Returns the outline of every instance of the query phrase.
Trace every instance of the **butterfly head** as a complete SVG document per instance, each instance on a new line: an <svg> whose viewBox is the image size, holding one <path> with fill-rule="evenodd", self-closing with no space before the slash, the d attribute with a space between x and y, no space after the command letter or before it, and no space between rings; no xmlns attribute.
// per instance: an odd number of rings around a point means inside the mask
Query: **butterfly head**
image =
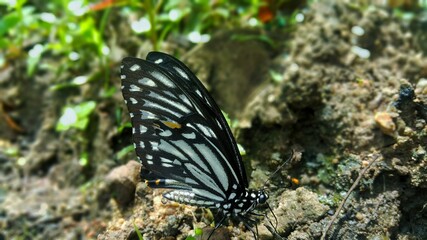
<svg viewBox="0 0 427 240"><path fill-rule="evenodd" d="M258 204L263 204L267 202L265 201L267 201L269 197L267 193L263 190L258 190L257 195L258 197L257 198Z"/></svg>

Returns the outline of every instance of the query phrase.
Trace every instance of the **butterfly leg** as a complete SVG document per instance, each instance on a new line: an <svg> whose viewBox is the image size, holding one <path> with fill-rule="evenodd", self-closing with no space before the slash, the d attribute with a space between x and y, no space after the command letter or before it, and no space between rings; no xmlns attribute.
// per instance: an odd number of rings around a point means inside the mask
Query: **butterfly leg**
<svg viewBox="0 0 427 240"><path fill-rule="evenodd" d="M266 224L265 225L269 231L273 234L274 239L283 239L279 234L277 231L277 229L278 221L276 216L269 205L268 206L268 207L272 213L275 219L275 223L277 224L273 224L271 220L268 216L267 214L260 214L253 212L249 212L247 213L256 216L264 216L264 218L266 218L271 226L270 226Z"/></svg>
<svg viewBox="0 0 427 240"><path fill-rule="evenodd" d="M254 237L255 240L258 239L258 230L257 226L256 221L249 218L243 216L239 216L239 218L241 218L243 223L247 229L249 229L252 233ZM255 231L253 227L253 226L255 226Z"/></svg>
<svg viewBox="0 0 427 240"><path fill-rule="evenodd" d="M209 240L213 233L220 227L227 217L227 215L224 215L220 220L218 223L216 223L214 230L210 233L207 239L208 240Z"/></svg>

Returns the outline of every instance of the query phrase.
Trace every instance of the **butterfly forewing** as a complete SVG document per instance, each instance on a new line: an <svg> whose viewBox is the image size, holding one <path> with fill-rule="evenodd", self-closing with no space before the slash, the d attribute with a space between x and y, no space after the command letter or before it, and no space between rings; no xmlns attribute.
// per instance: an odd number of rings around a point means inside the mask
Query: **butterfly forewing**
<svg viewBox="0 0 427 240"><path fill-rule="evenodd" d="M159 52L150 52L147 56L147 61L150 61L158 65L164 69L174 74L176 78L180 81L181 85L187 92L192 93L193 99L199 103L205 111L205 115L209 118L208 120L210 125L217 127L217 134L222 139L224 148L226 148L227 157L229 162L238 176L240 184L247 188L248 186L247 178L246 174L237 145L229 127L221 111L204 86L201 82L190 70L190 69L177 59L167 54Z"/></svg>
<svg viewBox="0 0 427 240"><path fill-rule="evenodd" d="M134 58L125 58L122 63L121 75L123 96L130 112L133 129L133 139L137 155L146 169L152 172L151 179L149 175L147 181L159 176L164 181L160 187L184 190L188 194L195 195L187 203L201 205L210 205L214 202L222 202L233 187L244 188L247 180L240 160L240 156L234 152L235 144L230 131L216 105L210 98L205 98L206 91L194 75L178 61L167 55L160 54L158 58L150 58L150 61ZM170 64L166 65L159 62L160 57ZM180 71L184 72L189 78L185 79ZM175 192L175 196L182 197L180 192Z"/></svg>

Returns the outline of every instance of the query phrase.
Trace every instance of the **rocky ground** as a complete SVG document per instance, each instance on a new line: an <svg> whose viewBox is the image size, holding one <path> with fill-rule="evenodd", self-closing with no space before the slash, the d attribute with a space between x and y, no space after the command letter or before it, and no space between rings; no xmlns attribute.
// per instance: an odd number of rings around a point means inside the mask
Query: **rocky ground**
<svg viewBox="0 0 427 240"><path fill-rule="evenodd" d="M209 43L191 50L181 58L206 85L223 110L238 120L234 128L237 140L247 150L244 159L252 188L266 187L270 195L269 203L279 222L272 234L265 219L258 227L260 239L272 239L274 234L289 239L319 239L345 195L363 168L375 160L352 193L328 233L328 239L427 239L427 215L425 211L427 180L427 98L426 17L421 15L408 20L380 7L358 7L347 4L318 4L304 11L304 20L291 28L266 31L237 29L219 32ZM215 212L162 201L162 191L149 189L139 181L139 166L133 153L119 159L116 154L132 140L130 128L118 132L115 121L116 109L122 109L123 122L127 121L127 114L119 89L119 77L112 79L118 90L111 98L99 99L87 133L78 135L74 132L57 133L54 128L69 93L48 90L54 78L48 72L29 80L24 76L23 63L18 62L0 71L1 112L5 120L0 122L0 239L138 239L138 231L147 239L182 239L195 234L194 228L204 229L202 239L209 235ZM253 234L235 221L215 231L211 239L245 239ZM83 139L88 144L92 161L89 166L82 166L79 161ZM265 181L290 154L292 149L299 153L297 159L286 164L265 186ZM97 94L87 87L74 100L90 98ZM166 44L165 51L171 51L176 45ZM274 42L263 41L259 36L266 36ZM269 213L270 220L275 218Z"/></svg>

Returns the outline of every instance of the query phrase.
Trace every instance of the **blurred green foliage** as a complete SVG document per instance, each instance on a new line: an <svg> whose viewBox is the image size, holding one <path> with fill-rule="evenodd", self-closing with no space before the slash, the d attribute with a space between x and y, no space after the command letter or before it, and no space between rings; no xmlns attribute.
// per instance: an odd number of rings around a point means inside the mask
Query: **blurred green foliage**
<svg viewBox="0 0 427 240"><path fill-rule="evenodd" d="M33 75L37 67L55 69L59 74L65 71L87 70L94 60L103 70L108 72L110 49L116 46L107 45L107 40L111 37L106 31L107 26L113 25L109 17L113 10L119 16L127 19L129 26L135 34L150 40L154 50L158 50L161 44L170 33L188 35L190 41L196 43L206 41L210 38L203 33L209 33L219 28L244 25L248 18L256 15L258 9L262 4L260 0L242 1L220 1L198 0L180 1L176 0L162 1L145 0L141 1L132 0L124 1L100 1L95 3L84 0L65 1L61 0L50 1L45 4L24 0L11 1L0 0L0 46L2 63L6 64L9 60L25 56L28 60L28 75ZM44 65L43 56L48 54L50 58L55 57L55 61L49 66Z"/></svg>
<svg viewBox="0 0 427 240"><path fill-rule="evenodd" d="M68 104L62 108L62 115L57 119L56 130L61 134L70 132L81 147L80 158L80 165L88 165L89 143L85 135L97 105L102 100L112 98L118 90L117 61L122 58L121 54L138 54L129 46L123 44L131 41L137 46L145 41L150 43L153 50L160 50L165 40L178 42L180 46L190 47L210 40L210 34L222 29L245 27L265 27L264 23L259 16L259 10L267 5L265 0L214 1L208 0L141 0L98 0L94 1L84 0L56 0L43 2L27 0L0 0L0 71L5 68L14 66L16 62L27 62L22 77L33 80L35 76L41 76L51 85L47 90L59 93ZM116 120L118 134L130 124L123 124L122 111L112 111ZM119 159L131 151L131 147L126 147L116 154ZM258 39L272 44L268 38L262 36ZM239 36L239 40L246 41L248 36ZM280 10L275 6L271 13ZM231 127L235 126L236 122L231 122ZM243 155L245 150L239 146Z"/></svg>
<svg viewBox="0 0 427 240"><path fill-rule="evenodd" d="M97 104L93 101L89 101L74 105L68 105L64 108L63 113L56 125L56 131L65 131L71 128L79 129L81 130L85 130L89 122L90 115L94 110Z"/></svg>

